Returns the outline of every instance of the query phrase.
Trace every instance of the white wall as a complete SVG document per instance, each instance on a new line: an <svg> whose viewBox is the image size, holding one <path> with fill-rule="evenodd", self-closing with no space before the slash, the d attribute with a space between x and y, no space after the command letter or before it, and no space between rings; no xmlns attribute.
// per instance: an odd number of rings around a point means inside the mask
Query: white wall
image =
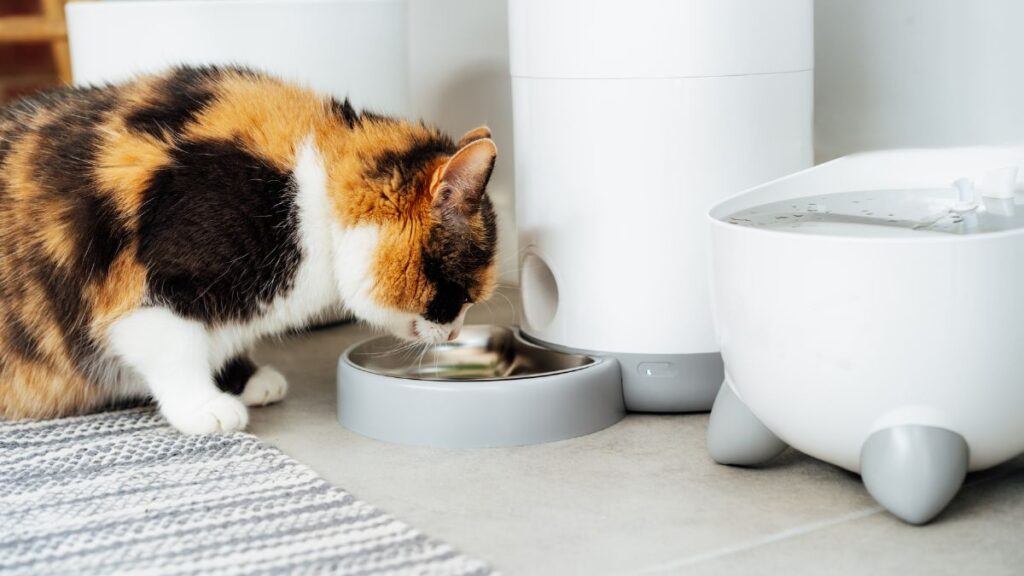
<svg viewBox="0 0 1024 576"><path fill-rule="evenodd" d="M482 124L490 126L499 151L489 190L499 218L499 256L503 282L517 282L517 246L515 228L511 94L508 59L507 0L410 0L409 6L411 90L413 113L437 125L456 136Z"/></svg>
<svg viewBox="0 0 1024 576"><path fill-rule="evenodd" d="M232 1L111 1L101 2L71 2L66 8L73 77L78 84L97 84L124 81L140 73L161 71L174 64L238 64L250 66L340 97L348 95L356 107L367 105L384 112L407 113L410 109L407 67L409 28L406 0L383 0L376 2L326 2L318 0L263 0L240 3ZM381 37L393 39L382 43Z"/></svg>
<svg viewBox="0 0 1024 576"><path fill-rule="evenodd" d="M815 0L816 79L815 142L817 160L822 161L860 150L896 147L923 147L1024 141L1024 3L1019 0Z"/></svg>

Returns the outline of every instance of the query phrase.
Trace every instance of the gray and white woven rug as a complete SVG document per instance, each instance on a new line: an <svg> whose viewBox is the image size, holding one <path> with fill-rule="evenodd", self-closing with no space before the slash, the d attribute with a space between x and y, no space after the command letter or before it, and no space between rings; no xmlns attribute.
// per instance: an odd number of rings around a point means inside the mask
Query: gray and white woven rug
<svg viewBox="0 0 1024 576"><path fill-rule="evenodd" d="M59 420L0 423L0 574L126 574L274 574L278 573L401 574L490 574L486 564L466 557L325 482L306 467L248 434L185 436L176 432L150 407Z"/></svg>

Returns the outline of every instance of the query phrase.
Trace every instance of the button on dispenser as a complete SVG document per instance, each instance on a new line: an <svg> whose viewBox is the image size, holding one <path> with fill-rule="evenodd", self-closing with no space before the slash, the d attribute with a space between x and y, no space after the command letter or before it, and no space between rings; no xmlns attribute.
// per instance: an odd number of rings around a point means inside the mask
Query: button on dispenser
<svg viewBox="0 0 1024 576"><path fill-rule="evenodd" d="M638 371L641 376L650 377L674 377L676 374L676 369L674 364L666 362L646 362L638 364Z"/></svg>

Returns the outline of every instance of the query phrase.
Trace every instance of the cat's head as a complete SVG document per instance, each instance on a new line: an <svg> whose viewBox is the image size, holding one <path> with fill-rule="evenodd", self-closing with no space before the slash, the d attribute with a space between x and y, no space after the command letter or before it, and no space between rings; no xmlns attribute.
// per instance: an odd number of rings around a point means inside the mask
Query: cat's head
<svg viewBox="0 0 1024 576"><path fill-rule="evenodd" d="M403 339L427 342L441 342L456 338L470 305L490 298L496 283L496 219L486 188L498 153L487 127L476 128L457 142L435 130L421 125L403 125L388 137L379 139L362 162L362 188L359 224L341 233L344 239L337 258L342 293L346 306L358 317Z"/></svg>

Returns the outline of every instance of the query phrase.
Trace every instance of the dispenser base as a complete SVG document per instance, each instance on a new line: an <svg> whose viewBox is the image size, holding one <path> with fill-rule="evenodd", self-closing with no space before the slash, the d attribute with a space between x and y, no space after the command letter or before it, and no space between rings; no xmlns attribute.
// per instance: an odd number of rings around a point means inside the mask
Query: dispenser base
<svg viewBox="0 0 1024 576"><path fill-rule="evenodd" d="M551 343L522 332L523 338L540 346L562 352L616 359L621 367L623 392L626 410L634 412L705 412L711 409L724 377L724 368L720 353L670 354L641 354L579 349Z"/></svg>

